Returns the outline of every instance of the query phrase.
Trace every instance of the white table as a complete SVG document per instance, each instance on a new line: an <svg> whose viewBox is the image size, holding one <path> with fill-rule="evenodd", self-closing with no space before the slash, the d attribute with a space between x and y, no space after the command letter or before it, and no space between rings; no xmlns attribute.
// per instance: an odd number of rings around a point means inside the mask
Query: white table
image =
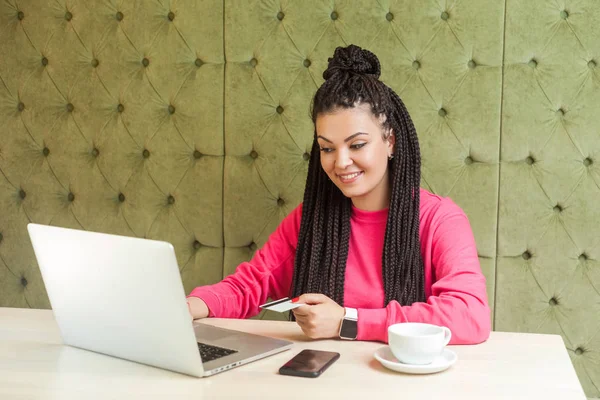
<svg viewBox="0 0 600 400"><path fill-rule="evenodd" d="M269 399L403 399L530 399L584 400L585 396L560 336L493 332L488 342L473 346L449 346L458 356L458 361L448 370L434 375L408 375L387 370L373 358L373 353L383 343L371 342L350 342L335 340L309 341L294 322L211 319L200 322L296 341L293 349L211 377L199 379L63 345L52 312L47 310L0 308L0 399L185 399L218 399L222 398ZM279 367L303 348L337 351L342 355L321 377L314 379L283 376L277 373Z"/></svg>

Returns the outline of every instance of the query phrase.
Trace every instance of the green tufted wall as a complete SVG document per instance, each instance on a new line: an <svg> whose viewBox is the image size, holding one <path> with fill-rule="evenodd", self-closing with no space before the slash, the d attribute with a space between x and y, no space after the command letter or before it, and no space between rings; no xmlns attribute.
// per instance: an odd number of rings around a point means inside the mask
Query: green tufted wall
<svg viewBox="0 0 600 400"><path fill-rule="evenodd" d="M562 335L581 382L588 396L600 397L600 205L600 75L600 3L595 0L567 1L527 1L509 0L506 5L505 46L502 108L500 197L496 277L495 330L554 333Z"/></svg>
<svg viewBox="0 0 600 400"><path fill-rule="evenodd" d="M412 0L281 1L269 0L133 1L5 1L0 4L0 307L50 307L26 231L26 223L33 222L165 240L174 244L186 290L220 280L262 245L281 219L301 201L313 131L309 115L310 98L322 81L321 73L336 46L352 43L371 49L382 61L382 79L402 96L417 126L423 152L423 187L452 198L468 213L476 236L496 330L553 333L562 335L588 397L600 397L600 236L599 232L600 156L600 4L595 0Z"/></svg>

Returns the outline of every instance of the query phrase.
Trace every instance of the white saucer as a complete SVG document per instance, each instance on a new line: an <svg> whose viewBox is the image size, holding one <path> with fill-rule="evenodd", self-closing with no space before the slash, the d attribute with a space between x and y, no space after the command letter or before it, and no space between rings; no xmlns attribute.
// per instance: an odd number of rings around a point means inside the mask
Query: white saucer
<svg viewBox="0 0 600 400"><path fill-rule="evenodd" d="M428 374L440 372L447 369L456 362L457 356L454 352L446 348L440 356L436 357L432 363L424 365L406 364L402 363L394 356L389 347L387 345L378 349L374 354L374 358L378 360L382 365L391 370L412 374Z"/></svg>

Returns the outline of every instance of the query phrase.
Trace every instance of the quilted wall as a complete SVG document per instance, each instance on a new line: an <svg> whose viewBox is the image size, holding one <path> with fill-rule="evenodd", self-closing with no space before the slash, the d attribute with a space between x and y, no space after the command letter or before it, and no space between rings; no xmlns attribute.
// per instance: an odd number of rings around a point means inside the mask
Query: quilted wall
<svg viewBox="0 0 600 400"><path fill-rule="evenodd" d="M600 373L600 247L600 205L600 176L598 166L600 162L600 49L600 4L596 1L541 1L525 2L509 0L507 4L502 112L499 226L498 234L495 330L554 333L562 335L581 382L588 396L599 397Z"/></svg>
<svg viewBox="0 0 600 400"><path fill-rule="evenodd" d="M600 7L595 0L534 0L314 1L237 0L167 1L6 1L0 5L0 307L50 307L26 231L26 223L33 222L163 240L173 243L186 289L220 280L262 245L281 219L301 201L313 131L309 115L310 97L323 81L321 75L335 47L352 43L371 49L382 61L382 79L404 99L417 128L423 155L422 187L455 200L468 214L476 237L496 330L561 334L588 396L599 397L600 371L600 293L598 175L600 105L598 65L600 61Z"/></svg>

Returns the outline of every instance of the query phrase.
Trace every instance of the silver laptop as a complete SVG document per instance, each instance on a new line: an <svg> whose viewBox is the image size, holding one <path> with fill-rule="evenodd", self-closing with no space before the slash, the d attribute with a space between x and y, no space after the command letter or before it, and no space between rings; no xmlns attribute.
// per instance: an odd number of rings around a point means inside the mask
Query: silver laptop
<svg viewBox="0 0 600 400"><path fill-rule="evenodd" d="M166 242L113 235L34 224L28 224L29 233L53 311L65 344L88 350L198 377L207 376L289 349L291 342L191 322L173 246Z"/></svg>

